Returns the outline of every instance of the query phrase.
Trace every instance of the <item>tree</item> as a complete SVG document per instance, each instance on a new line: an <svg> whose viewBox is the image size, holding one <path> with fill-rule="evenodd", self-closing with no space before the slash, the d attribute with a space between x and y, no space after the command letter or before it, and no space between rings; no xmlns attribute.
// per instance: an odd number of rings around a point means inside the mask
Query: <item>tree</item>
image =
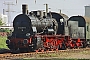
<svg viewBox="0 0 90 60"><path fill-rule="evenodd" d="M2 22L2 18L0 18L0 26L1 26L5 23Z"/></svg>

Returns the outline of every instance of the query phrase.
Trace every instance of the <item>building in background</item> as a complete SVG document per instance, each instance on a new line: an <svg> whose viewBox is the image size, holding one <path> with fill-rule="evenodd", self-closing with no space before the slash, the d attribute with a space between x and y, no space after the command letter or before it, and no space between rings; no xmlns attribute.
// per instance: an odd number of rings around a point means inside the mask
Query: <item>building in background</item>
<svg viewBox="0 0 90 60"><path fill-rule="evenodd" d="M85 15L86 17L90 17L90 6L85 6Z"/></svg>
<svg viewBox="0 0 90 60"><path fill-rule="evenodd" d="M6 15L0 14L0 18L2 19L2 23L4 23L3 26L7 26L11 24L8 24L8 16Z"/></svg>

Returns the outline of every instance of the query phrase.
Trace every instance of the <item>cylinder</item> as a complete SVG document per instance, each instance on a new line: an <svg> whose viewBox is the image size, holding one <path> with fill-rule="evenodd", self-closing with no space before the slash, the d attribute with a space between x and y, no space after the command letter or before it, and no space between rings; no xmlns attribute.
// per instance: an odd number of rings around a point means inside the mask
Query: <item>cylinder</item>
<svg viewBox="0 0 90 60"><path fill-rule="evenodd" d="M22 13L25 14L29 14L27 13L28 9L28 5L24 4L22 6Z"/></svg>

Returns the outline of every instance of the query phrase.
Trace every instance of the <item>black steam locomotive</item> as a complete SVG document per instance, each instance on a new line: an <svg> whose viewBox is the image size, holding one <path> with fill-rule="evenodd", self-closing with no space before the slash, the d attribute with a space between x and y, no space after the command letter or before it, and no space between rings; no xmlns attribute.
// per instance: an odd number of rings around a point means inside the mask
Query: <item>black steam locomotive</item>
<svg viewBox="0 0 90 60"><path fill-rule="evenodd" d="M34 51L38 50L39 51L48 50L52 50L65 49L69 47L70 48L75 48L83 46L82 44L84 43L81 43L85 41L82 39L78 39L80 38L74 39L76 40L71 39L70 35L66 35L65 32L66 34L65 30L66 32L65 28L67 28L67 26L65 26L65 21L66 21L64 17L62 17L59 13L51 12L47 13L39 10L37 11L32 11L28 13L27 10L28 12L27 7L27 5L22 5L23 13L18 15L14 18L13 24L14 32L13 30L12 35L7 37L9 39L7 40L6 41L7 45L9 49L13 52L18 52L16 51L23 52Z"/></svg>

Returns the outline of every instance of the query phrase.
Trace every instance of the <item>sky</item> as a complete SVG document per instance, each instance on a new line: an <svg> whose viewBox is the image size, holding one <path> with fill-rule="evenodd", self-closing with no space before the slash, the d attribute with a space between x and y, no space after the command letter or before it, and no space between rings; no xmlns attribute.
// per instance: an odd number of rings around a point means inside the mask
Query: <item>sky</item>
<svg viewBox="0 0 90 60"><path fill-rule="evenodd" d="M15 5L10 5L9 9L11 10L9 11L13 11L15 12L10 12L9 17L9 18L12 24L12 22L15 16L23 12L21 12L22 10L22 4L27 4L28 5L28 9L29 11L38 10L45 10L45 5L43 4L48 4L48 7L52 9L48 9L50 10L48 11L59 12L60 8L62 10L60 11L70 17L71 16L75 15L79 15L84 16L85 14L84 15L85 11L85 6L86 6L90 5L90 0L36 0L36 2L35 4L35 0L17 0L17 2L16 4L16 0L0 0L0 13L1 15L3 13L3 9L5 9L5 11L9 8L8 7L6 4L8 3L13 4ZM6 11L5 14L8 15L8 14Z"/></svg>

